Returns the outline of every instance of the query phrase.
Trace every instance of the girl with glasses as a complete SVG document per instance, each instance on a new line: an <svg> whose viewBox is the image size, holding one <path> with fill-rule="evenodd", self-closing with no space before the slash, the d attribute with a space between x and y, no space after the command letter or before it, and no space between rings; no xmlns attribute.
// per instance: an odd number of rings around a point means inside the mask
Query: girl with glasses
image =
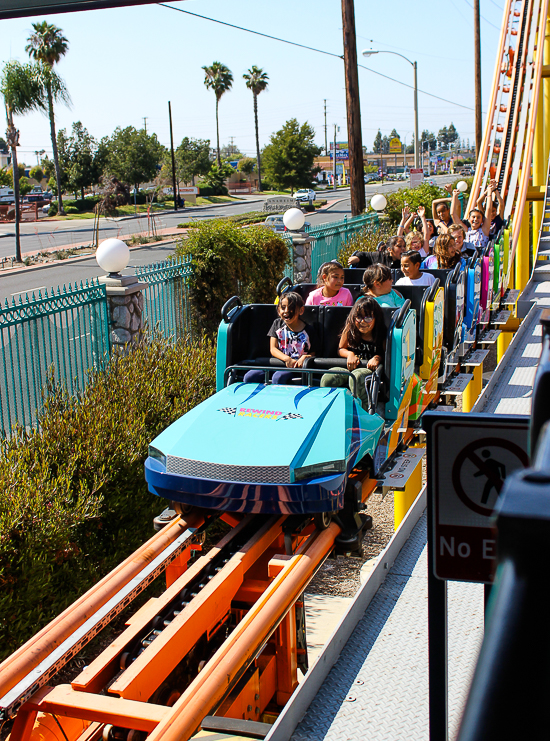
<svg viewBox="0 0 550 741"><path fill-rule="evenodd" d="M365 385L367 379L384 361L386 329L383 312L378 304L373 298L367 297L357 301L348 315L339 343L339 356L346 359L346 366L355 378L357 382L357 394L363 406L367 411L369 401ZM346 376L329 372L341 368L331 368L328 373L323 375L320 383L321 387L344 387L349 385L351 391L353 387L353 381Z"/></svg>

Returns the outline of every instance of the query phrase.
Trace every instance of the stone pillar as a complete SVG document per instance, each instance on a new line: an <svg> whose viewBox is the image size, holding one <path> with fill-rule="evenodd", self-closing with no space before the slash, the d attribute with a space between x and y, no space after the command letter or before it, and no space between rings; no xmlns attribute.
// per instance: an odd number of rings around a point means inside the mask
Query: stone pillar
<svg viewBox="0 0 550 741"><path fill-rule="evenodd" d="M111 325L110 340L111 348L129 349L139 341L144 303L144 290L148 284L137 282L135 276L122 276L118 277L100 276L99 282L106 284L106 289Z"/></svg>
<svg viewBox="0 0 550 741"><path fill-rule="evenodd" d="M294 283L312 283L311 262L312 238L306 235L292 236L293 248L294 278Z"/></svg>

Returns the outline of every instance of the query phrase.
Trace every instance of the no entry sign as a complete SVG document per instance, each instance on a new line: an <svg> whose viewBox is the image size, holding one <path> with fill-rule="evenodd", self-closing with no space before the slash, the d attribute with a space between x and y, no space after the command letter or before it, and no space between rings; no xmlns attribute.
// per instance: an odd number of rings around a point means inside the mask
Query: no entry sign
<svg viewBox="0 0 550 741"><path fill-rule="evenodd" d="M426 414L424 421L427 434L428 464L428 488L430 503L429 525L434 575L441 579L481 582L492 582L496 555L496 544L492 521L492 515L505 479L514 471L528 465L527 445L529 417L505 415L438 413Z"/></svg>

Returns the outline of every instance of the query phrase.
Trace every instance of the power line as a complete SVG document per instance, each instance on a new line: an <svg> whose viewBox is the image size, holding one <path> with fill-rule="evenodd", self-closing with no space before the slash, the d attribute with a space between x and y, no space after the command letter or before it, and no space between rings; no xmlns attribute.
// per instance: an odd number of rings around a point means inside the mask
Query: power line
<svg viewBox="0 0 550 741"><path fill-rule="evenodd" d="M208 17L162 3L157 3L157 5L182 13L206 20L259 36L302 48L311 51L343 60L343 56L301 44L242 27L233 24ZM379 76L397 83L411 89L415 87L360 64L357 65L359 67ZM434 98L468 110L474 110L473 108L466 106L419 89L418 92Z"/></svg>
<svg viewBox="0 0 550 741"><path fill-rule="evenodd" d="M480 14L480 18L483 20L498 31L502 30L501 29L493 24L493 23ZM469 7L473 10L473 6L468 0L464 0Z"/></svg>

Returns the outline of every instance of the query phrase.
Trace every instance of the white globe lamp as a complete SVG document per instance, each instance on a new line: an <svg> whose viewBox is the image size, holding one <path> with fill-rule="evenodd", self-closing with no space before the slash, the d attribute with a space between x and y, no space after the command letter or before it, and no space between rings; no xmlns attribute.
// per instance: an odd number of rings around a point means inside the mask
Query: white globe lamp
<svg viewBox="0 0 550 741"><path fill-rule="evenodd" d="M459 181L457 184L457 190L459 190L461 192L466 192L468 189L468 185L466 181Z"/></svg>
<svg viewBox="0 0 550 741"><path fill-rule="evenodd" d="M302 228L305 222L305 217L303 213L300 209L296 208L291 208L284 213L283 218L283 222L286 228L291 231L296 231Z"/></svg>
<svg viewBox="0 0 550 741"><path fill-rule="evenodd" d="M375 194L371 199L370 204L373 209L377 211L381 211L385 208L387 204L387 200L384 195L380 194Z"/></svg>
<svg viewBox="0 0 550 741"><path fill-rule="evenodd" d="M130 252L126 243L121 240L114 238L110 238L105 240L99 245L95 256L97 262L102 269L108 272L110 277L120 277L120 271L127 267L130 257Z"/></svg>

